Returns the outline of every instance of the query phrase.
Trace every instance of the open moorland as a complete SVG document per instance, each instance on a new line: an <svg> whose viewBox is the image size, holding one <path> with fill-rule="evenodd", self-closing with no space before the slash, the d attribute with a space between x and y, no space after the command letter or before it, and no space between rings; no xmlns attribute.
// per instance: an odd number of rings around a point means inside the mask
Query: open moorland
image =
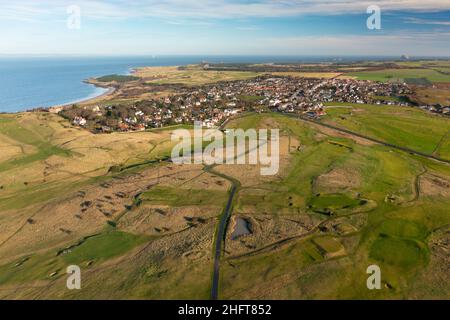
<svg viewBox="0 0 450 320"><path fill-rule="evenodd" d="M222 129L280 129L280 170L275 176L261 176L259 165L233 165L175 164L170 161L173 129L193 130L187 124L147 130L94 134L51 112L0 114L0 299L411 299L448 299L450 295L450 214L450 118L409 106L399 106L392 96L392 105L324 102L325 115L318 120L269 110L242 113L224 122ZM437 69L447 68L442 61L432 62L399 62L395 65L373 63L339 67L334 70L328 65L311 66L302 71L288 65L282 67L266 66L208 66L208 71L198 66L138 69L132 77L106 76L93 82L115 89L114 93L101 99L83 103L78 108L134 101L171 94L180 88L201 86L210 83L252 79L262 74L281 72L300 81L304 77L327 79L343 76L358 77L382 68L426 71L426 75L410 71L392 76L378 75L379 80L426 78L430 81L448 81L442 73L434 78ZM82 289L70 291L66 287L68 265L79 265L82 271ZM382 290L367 290L367 267L374 264L380 266L382 273ZM263 98L259 95L245 95L246 104L258 105ZM421 89L435 90L428 84Z"/></svg>

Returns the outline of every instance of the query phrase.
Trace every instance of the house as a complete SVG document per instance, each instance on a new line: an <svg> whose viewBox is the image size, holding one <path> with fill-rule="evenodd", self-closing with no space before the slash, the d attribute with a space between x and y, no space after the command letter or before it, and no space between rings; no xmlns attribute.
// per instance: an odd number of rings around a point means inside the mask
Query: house
<svg viewBox="0 0 450 320"><path fill-rule="evenodd" d="M74 125L81 126L85 126L87 124L87 120L85 118L81 117L78 117L78 116L74 118L73 123Z"/></svg>

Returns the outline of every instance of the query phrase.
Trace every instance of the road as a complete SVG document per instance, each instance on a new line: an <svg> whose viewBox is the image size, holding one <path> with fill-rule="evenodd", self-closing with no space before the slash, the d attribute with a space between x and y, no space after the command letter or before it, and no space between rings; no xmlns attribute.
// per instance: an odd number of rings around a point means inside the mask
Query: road
<svg viewBox="0 0 450 320"><path fill-rule="evenodd" d="M211 166L205 166L204 171L214 175L219 176L229 181L232 186L229 193L229 197L226 205L219 222L218 228L216 234L214 249L214 262L212 282L211 295L211 300L217 300L219 291L220 267L220 261L222 253L222 248L224 244L228 222L230 218L232 213L233 205L234 198L240 187L241 186L239 181L233 178L227 176L214 170L215 165Z"/></svg>
<svg viewBox="0 0 450 320"><path fill-rule="evenodd" d="M229 198L224 211L220 219L216 235L214 254L214 260L213 275L211 293L211 300L218 300L220 273L220 262L222 254L222 248L225 242L225 239L228 222L231 216L233 207L233 200L240 187L240 182L237 180L220 173L213 170L215 166L206 166L204 170L210 173L221 177L231 182L232 186L229 194ZM344 133L368 140L381 145L399 150L430 159L446 163L450 163L450 161L439 157L392 144L356 133L346 129L341 128L297 115L282 114L293 118L325 127ZM223 129L228 121L219 128ZM293 240L291 239L285 239L281 242L288 240Z"/></svg>

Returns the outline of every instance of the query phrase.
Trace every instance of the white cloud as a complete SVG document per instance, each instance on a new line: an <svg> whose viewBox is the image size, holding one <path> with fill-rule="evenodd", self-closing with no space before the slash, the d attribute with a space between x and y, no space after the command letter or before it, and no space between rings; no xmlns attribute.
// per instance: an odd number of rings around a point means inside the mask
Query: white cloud
<svg viewBox="0 0 450 320"><path fill-rule="evenodd" d="M30 38L26 37L26 41L17 41L14 47L9 46L7 42L0 42L0 52L10 54L22 53L41 54L66 54L79 55L92 54L91 48L95 48L95 55L162 55L166 54L203 55L288 55L296 56L305 55L317 55L340 56L348 55L359 56L399 56L403 54L414 56L445 56L450 57L450 32L434 32L410 33L359 35L322 36L280 37L259 37L247 36L252 41L245 41L241 38L231 39L225 42L222 38L212 39L199 37L191 38L187 37L181 38L169 33L162 37L149 34L146 41L142 41L142 35L130 36L115 36L115 41L110 41L100 34L96 37L83 40L82 47L72 38L60 37L56 39L50 37L52 41L47 41L46 36ZM45 47L41 46L43 42L49 43ZM30 45L34 50L30 52Z"/></svg>
<svg viewBox="0 0 450 320"><path fill-rule="evenodd" d="M257 31L262 30L262 28L257 26L243 26L235 28L238 30L245 31Z"/></svg>
<svg viewBox="0 0 450 320"><path fill-rule="evenodd" d="M450 21L431 20L426 19L412 18L408 18L404 20L406 21L404 22L412 24L429 25L450 26Z"/></svg>
<svg viewBox="0 0 450 320"><path fill-rule="evenodd" d="M410 34L405 32L396 34L358 35L324 36L314 37L310 36L289 38L280 38L264 39L265 46L279 49L283 49L285 54L292 55L325 55L329 54L338 55L384 56L391 56L405 54L420 56L450 56L450 32L427 32ZM276 51L268 53L273 55ZM261 46L263 44L255 44Z"/></svg>
<svg viewBox="0 0 450 320"><path fill-rule="evenodd" d="M289 0L265 0L245 1L241 2L234 0L120 0L113 1L91 0L20 0L12 1L0 0L0 18L11 19L32 19L52 15L64 15L66 6L75 4L81 7L83 15L93 18L122 18L145 17L160 17L171 18L180 17L203 18L234 18L257 17L282 17L313 13L326 14L335 14L359 12L365 12L368 6L376 4L384 10L429 11L450 10L450 0Z"/></svg>

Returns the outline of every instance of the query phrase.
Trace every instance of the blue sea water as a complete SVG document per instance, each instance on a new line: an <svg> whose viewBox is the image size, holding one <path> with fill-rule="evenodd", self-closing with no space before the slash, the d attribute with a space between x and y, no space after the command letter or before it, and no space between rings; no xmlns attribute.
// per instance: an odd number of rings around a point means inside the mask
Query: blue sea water
<svg viewBox="0 0 450 320"><path fill-rule="evenodd" d="M277 57L265 57L261 56L253 57L226 56L222 57L216 56L211 57L205 56L163 56L159 57L20 57L0 57L0 112L17 112L39 107L46 107L70 103L101 95L105 90L82 82L88 78L114 74L128 74L132 68L144 66L170 66L192 64L207 61L213 63L251 63L329 61L328 57L301 57L297 58Z"/></svg>

